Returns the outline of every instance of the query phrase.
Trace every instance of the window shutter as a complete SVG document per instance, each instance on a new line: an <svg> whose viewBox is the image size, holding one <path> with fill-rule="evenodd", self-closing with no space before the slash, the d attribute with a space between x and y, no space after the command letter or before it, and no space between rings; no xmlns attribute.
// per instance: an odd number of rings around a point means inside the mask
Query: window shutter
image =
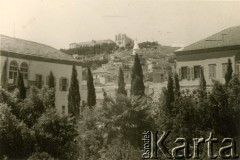
<svg viewBox="0 0 240 160"><path fill-rule="evenodd" d="M62 91L62 78L60 78L59 81L59 91Z"/></svg>
<svg viewBox="0 0 240 160"><path fill-rule="evenodd" d="M194 74L194 67L192 67L191 70L191 75L193 81L195 79Z"/></svg>
<svg viewBox="0 0 240 160"><path fill-rule="evenodd" d="M179 75L179 80L182 80L181 75L181 68L179 68L179 73L178 77Z"/></svg>
<svg viewBox="0 0 240 160"><path fill-rule="evenodd" d="M191 68L187 67L187 80L190 80L190 69Z"/></svg>

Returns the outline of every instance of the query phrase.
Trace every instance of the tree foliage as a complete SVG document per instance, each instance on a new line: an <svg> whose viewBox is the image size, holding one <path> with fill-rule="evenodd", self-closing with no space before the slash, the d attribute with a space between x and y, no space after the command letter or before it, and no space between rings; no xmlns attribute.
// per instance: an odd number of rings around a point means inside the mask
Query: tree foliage
<svg viewBox="0 0 240 160"><path fill-rule="evenodd" d="M78 143L75 143L75 140L78 135L75 124L73 123L71 118L67 116L58 116L56 109L51 107L50 94L54 93L48 88L44 88L40 90L36 88L31 89L30 94L24 101L19 101L15 93L9 93L3 90L0 90L0 151L0 159L6 158L13 159L33 159L37 157L43 157L51 159L52 156L55 159L78 159L79 156L77 151L78 147Z"/></svg>
<svg viewBox="0 0 240 160"><path fill-rule="evenodd" d="M3 66L1 76L1 83L2 89L3 87L6 91L8 89L7 74L8 59L6 59Z"/></svg>
<svg viewBox="0 0 240 160"><path fill-rule="evenodd" d="M205 77L203 72L203 68L201 68L200 71L200 75L199 88L199 92L200 96L199 94L200 98L199 96L200 99L204 97L204 95L205 97L207 93L206 90L206 82Z"/></svg>
<svg viewBox="0 0 240 160"><path fill-rule="evenodd" d="M170 113L172 108L172 103L173 103L175 98L174 93L174 85L173 78L171 74L168 75L168 80L166 93L165 97L166 95L166 106L168 109Z"/></svg>
<svg viewBox="0 0 240 160"><path fill-rule="evenodd" d="M131 83L131 95L136 96L142 96L146 93L144 93L145 88L143 80L143 73L142 68L139 57L138 58L138 54L135 55L134 63L132 68L132 72L131 77L132 78Z"/></svg>
<svg viewBox="0 0 240 160"><path fill-rule="evenodd" d="M79 88L79 83L77 78L78 74L77 76L77 71L75 66L72 67L72 72L70 86L68 96L68 110L69 114L70 114L76 117L80 114L80 102L81 100Z"/></svg>
<svg viewBox="0 0 240 160"><path fill-rule="evenodd" d="M175 95L176 97L180 96L180 89L179 78L177 73L174 74L174 80L175 88L174 92L175 90Z"/></svg>
<svg viewBox="0 0 240 160"><path fill-rule="evenodd" d="M70 49L61 49L61 51L65 52L65 53L73 55L74 54L83 55L87 56L88 55L94 54L113 53L111 52L115 49L116 45L115 43L102 43L104 44L99 44L92 46L83 46L78 48Z"/></svg>
<svg viewBox="0 0 240 160"><path fill-rule="evenodd" d="M48 82L48 87L50 88L54 88L55 86L55 78L51 70L50 72Z"/></svg>
<svg viewBox="0 0 240 160"><path fill-rule="evenodd" d="M118 88L117 93L120 94L127 95L127 91L125 89L124 74L122 69L120 66L119 70L118 83Z"/></svg>
<svg viewBox="0 0 240 160"><path fill-rule="evenodd" d="M230 81L232 77L232 74L233 72L231 59L228 59L227 68L227 70L225 76L225 83L227 86Z"/></svg>
<svg viewBox="0 0 240 160"><path fill-rule="evenodd" d="M22 73L20 73L19 69L18 71L18 75L17 84L16 88L17 87L19 91L19 98L21 99L25 99L26 97L26 89L24 85L24 82Z"/></svg>
<svg viewBox="0 0 240 160"><path fill-rule="evenodd" d="M87 80L87 90L88 88L87 97L87 103L89 107L92 107L96 105L96 96L94 84L93 77L91 71L90 67L89 69L88 67Z"/></svg>

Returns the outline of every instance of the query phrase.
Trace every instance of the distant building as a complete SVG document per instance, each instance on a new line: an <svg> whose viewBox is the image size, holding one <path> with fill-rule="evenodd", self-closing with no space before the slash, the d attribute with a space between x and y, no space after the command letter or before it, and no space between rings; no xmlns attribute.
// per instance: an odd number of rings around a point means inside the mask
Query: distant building
<svg viewBox="0 0 240 160"><path fill-rule="evenodd" d="M106 70L102 68L98 68L98 69L92 71L93 79L94 79L94 83L97 85L105 84L109 82L111 82L112 78L112 73L107 70Z"/></svg>
<svg viewBox="0 0 240 160"><path fill-rule="evenodd" d="M71 49L83 47L89 46L88 47L96 45L109 44L114 44L114 41L113 41L109 39L105 40L96 40L98 41L94 40L87 42L73 43L69 44L69 48Z"/></svg>
<svg viewBox="0 0 240 160"><path fill-rule="evenodd" d="M129 45L133 43L133 40L130 38L126 36L128 35L124 34L117 34L119 35L115 35L115 43L120 47L127 47L125 46Z"/></svg>
<svg viewBox="0 0 240 160"><path fill-rule="evenodd" d="M47 45L21 39L0 35L0 77L4 76L3 73L5 73L8 85L8 90L11 91L16 88L16 80L18 76L18 69L23 76L24 81L24 85L27 90L27 97L29 94L31 85L40 89L43 87L48 85L49 75L51 70L55 78L55 103L57 110L60 114L68 114L68 102L67 97L69 89L72 71L72 66L75 65L77 70L79 83L79 90L81 93L81 98L83 94L82 89L82 64L76 60L71 56L60 51ZM6 64L6 68L5 72L3 70L5 64ZM0 79L1 87L4 83Z"/></svg>
<svg viewBox="0 0 240 160"><path fill-rule="evenodd" d="M202 67L204 74L207 84L207 86L211 86L213 84L213 80L217 80L225 84L225 75L227 68L228 59L230 59L232 63L233 73L239 75L240 73L240 26L235 27L231 27L197 42L183 48L179 50L175 51L176 57L176 70L179 75L180 81L180 86L187 88L197 87L199 85L200 73Z"/></svg>
<svg viewBox="0 0 240 160"><path fill-rule="evenodd" d="M172 64L164 60L154 59L150 59L148 60L147 61L147 65L148 73L151 73L153 78L153 82L157 83L167 81L169 73L173 73L174 64Z"/></svg>

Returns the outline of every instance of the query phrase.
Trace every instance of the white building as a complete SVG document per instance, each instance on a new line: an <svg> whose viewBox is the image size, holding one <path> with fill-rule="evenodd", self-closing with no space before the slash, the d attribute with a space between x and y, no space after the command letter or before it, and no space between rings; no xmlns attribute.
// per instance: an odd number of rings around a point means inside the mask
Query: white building
<svg viewBox="0 0 240 160"><path fill-rule="evenodd" d="M240 56L240 26L236 27L231 27L204 39L185 47L181 50L175 51L177 63L176 66L176 71L178 72L180 80L180 85L187 88L196 87L199 85L200 69L203 68L205 78L208 86L210 86L213 84L213 80L217 80L225 84L225 75L227 68L228 59L232 61L233 73L239 74L240 59L239 54Z"/></svg>
<svg viewBox="0 0 240 160"><path fill-rule="evenodd" d="M56 88L56 100L55 102L58 112L66 114L68 113L67 102L67 97L70 80L72 72L72 66L75 65L77 70L80 89L81 92L82 72L82 68L81 63L78 62L70 56L58 50L46 45L38 43L2 35L0 37L0 76L2 76L4 65L7 64L7 75L6 75L9 88L10 89L15 87L14 81L15 81L18 75L18 68L23 75L25 86L29 92L29 86L33 85L40 88L48 84L48 76L52 70L55 78Z"/></svg>

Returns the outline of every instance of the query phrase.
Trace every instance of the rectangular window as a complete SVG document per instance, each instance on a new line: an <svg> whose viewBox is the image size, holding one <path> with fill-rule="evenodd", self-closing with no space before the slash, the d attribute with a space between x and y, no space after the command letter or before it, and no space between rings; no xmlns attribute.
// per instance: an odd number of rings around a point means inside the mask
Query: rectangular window
<svg viewBox="0 0 240 160"><path fill-rule="evenodd" d="M42 75L38 74L36 74L36 87L40 89L42 88L43 80Z"/></svg>
<svg viewBox="0 0 240 160"><path fill-rule="evenodd" d="M216 78L216 64L209 64L209 78Z"/></svg>
<svg viewBox="0 0 240 160"><path fill-rule="evenodd" d="M201 72L201 66L194 66L194 76L195 80L196 78L200 78Z"/></svg>
<svg viewBox="0 0 240 160"><path fill-rule="evenodd" d="M17 71L9 71L9 79L17 79L18 73Z"/></svg>
<svg viewBox="0 0 240 160"><path fill-rule="evenodd" d="M222 77L224 78L227 71L227 67L228 63L223 63L222 66Z"/></svg>
<svg viewBox="0 0 240 160"><path fill-rule="evenodd" d="M68 78L60 78L60 91L67 91L68 84L67 79Z"/></svg>
<svg viewBox="0 0 240 160"><path fill-rule="evenodd" d="M181 67L181 79L187 79L188 77L188 71L187 67Z"/></svg>

